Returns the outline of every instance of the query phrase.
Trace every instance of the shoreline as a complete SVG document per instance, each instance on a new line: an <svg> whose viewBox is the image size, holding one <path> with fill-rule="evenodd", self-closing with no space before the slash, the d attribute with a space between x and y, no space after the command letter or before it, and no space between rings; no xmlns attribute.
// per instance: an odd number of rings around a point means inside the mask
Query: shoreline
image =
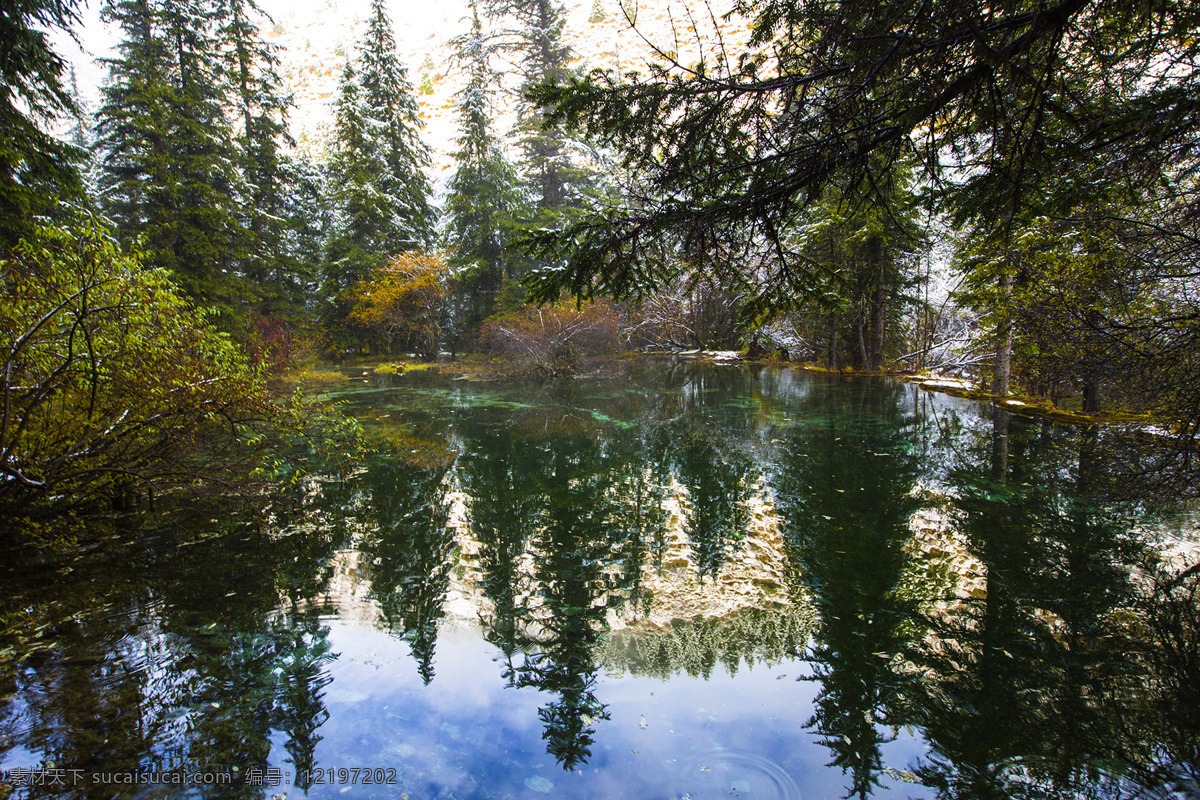
<svg viewBox="0 0 1200 800"><path fill-rule="evenodd" d="M774 359L748 359L739 351L693 349L673 351L644 351L615 354L610 358L621 359L631 356L692 359L727 366L751 365L785 367L807 374L842 377L876 377L889 378L918 386L923 390L983 402L1017 415L1076 425L1102 425L1125 424L1136 426L1141 434L1158 438L1173 439L1178 437L1164 422L1148 415L1128 412L1108 412L1092 415L1056 407L1046 400L1015 393L1002 397L983 389L973 380L945 375L920 374L902 371L832 370L815 364ZM305 377L311 378L318 374L342 373L345 380L361 379L377 375L400 375L412 371L462 372L462 378L503 378L490 362L472 362L468 353L466 358L460 357L445 361L425 362L412 361L396 356L362 356L342 363L318 362L283 378L283 383L294 386ZM340 381L331 377L317 383ZM387 369L393 365L403 365L398 369Z"/></svg>

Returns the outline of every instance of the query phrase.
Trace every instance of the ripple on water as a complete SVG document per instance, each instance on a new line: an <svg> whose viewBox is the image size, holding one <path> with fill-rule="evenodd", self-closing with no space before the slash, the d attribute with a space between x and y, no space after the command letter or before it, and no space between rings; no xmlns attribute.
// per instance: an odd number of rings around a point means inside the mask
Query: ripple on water
<svg viewBox="0 0 1200 800"><path fill-rule="evenodd" d="M691 799L745 797L757 800L801 800L800 788L785 769L775 762L757 754L746 751L720 749L692 755L678 774L676 796L690 795Z"/></svg>

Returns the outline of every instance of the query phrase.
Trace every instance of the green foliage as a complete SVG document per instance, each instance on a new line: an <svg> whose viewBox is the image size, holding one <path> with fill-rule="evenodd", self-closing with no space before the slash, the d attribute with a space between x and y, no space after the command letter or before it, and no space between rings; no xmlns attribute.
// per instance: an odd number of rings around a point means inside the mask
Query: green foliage
<svg viewBox="0 0 1200 800"><path fill-rule="evenodd" d="M388 232L388 255L413 247L431 246L436 213L429 203L430 185L421 168L429 163L428 149L420 139L419 131L423 124L418 115L418 109L406 68L400 64L390 22L381 0L372 0L367 30L359 49L361 67L359 75L368 117L382 131L377 144L387 170L379 178L379 190L391 199L396 220L391 223L398 229Z"/></svg>
<svg viewBox="0 0 1200 800"><path fill-rule="evenodd" d="M327 326L336 332L343 325L351 306L346 292L391 256L408 250L426 248L432 243L435 213L429 202L431 188L421 168L427 164L429 154L419 137L420 120L406 70L398 61L390 22L380 0L373 0L366 33L358 48L357 63L346 63L340 87L329 169L329 198L335 210L331 233L326 250L322 291L328 304L324 316Z"/></svg>
<svg viewBox="0 0 1200 800"><path fill-rule="evenodd" d="M263 40L259 26L262 13L252 0L110 0L103 10L104 19L119 24L124 36L116 57L107 61L110 73L96 123L102 160L99 183L107 213L116 221L122 243L143 249L153 265L168 268L187 293L198 301L222 308L226 330L237 330L247 307L276 319L294 321L317 252L310 239L322 232L312 211L310 181L303 164L287 157L286 113L291 102L282 89L275 49Z"/></svg>
<svg viewBox="0 0 1200 800"><path fill-rule="evenodd" d="M261 454L245 447L244 437L252 425L280 426L299 424L270 400L261 372L248 364L240 349L185 301L164 270L144 267L140 255L124 251L100 222L84 218L71 228L41 227L1 263L0 332L6 382L0 426L0 505L10 520L55 512L131 507L139 495L153 494L171 485L246 473Z"/></svg>
<svg viewBox="0 0 1200 800"><path fill-rule="evenodd" d="M160 4L141 0L121 0L105 7L105 18L118 24L126 34L117 58L109 60L110 77L98 115L101 146L106 150L101 183L108 206L126 247L139 241L153 265L168 268L189 295L205 303L232 304L236 291L224 275L242 258L246 243L245 229L239 217L238 187L240 181L231 126L225 115L226 99L219 60L220 47L211 4L203 0L165 0Z"/></svg>
<svg viewBox="0 0 1200 800"><path fill-rule="evenodd" d="M71 162L77 154L67 145L46 133L43 125L63 113L76 113L76 105L63 81L64 61L49 47L49 29L68 30L78 20L77 3L72 0L10 0L0 14L0 257L4 257L17 242L32 231L35 217L53 212L60 199L77 200L82 192L79 177Z"/></svg>
<svg viewBox="0 0 1200 800"><path fill-rule="evenodd" d="M683 526L701 579L708 577L715 581L731 552L736 550L736 543L745 536L750 524L749 502L755 477L752 463L745 453L736 447L718 451L719 441L698 431L688 431L678 438L676 456L677 478L685 490L680 496L680 505L685 513Z"/></svg>
<svg viewBox="0 0 1200 800"><path fill-rule="evenodd" d="M297 209L297 197L305 194L303 166L284 153L287 146L295 144L287 132L286 117L291 105L278 72L279 59L275 47L264 41L256 17L262 14L253 0L222 0L217 10L217 34L227 94L232 99L237 166L241 178L239 220L245 237L244 250L237 266L261 312L277 317L291 317L303 300L304 281L316 262L314 254L304 252L300 247L305 237L317 235L307 230L314 203Z"/></svg>
<svg viewBox="0 0 1200 800"><path fill-rule="evenodd" d="M1014 374L1029 392L1057 401L1070 394L1082 393L1084 413L1100 412L1100 388L1126 406L1165 410L1164 397L1148 396L1118 378L1141 373L1140 359L1166 357L1152 339L1136 337L1141 357L1134 357L1114 333L1122 330L1131 336L1142 321L1169 317L1180 309L1143 265L1132 259L1111 231L1103 228L1079 229L1064 221L1041 217L1027 221L1008 236L987 236L986 230L974 230L958 254L957 266L963 275L958 300L977 309L985 326L992 331L1008 331L1013 337Z"/></svg>
<svg viewBox="0 0 1200 800"><path fill-rule="evenodd" d="M507 48L515 51L519 58L522 81L516 132L522 156L520 165L525 179L536 197L536 211L526 224L535 229L560 227L586 204L593 191L596 176L582 164L583 156L590 155L589 148L555 119L549 117L524 94L534 86L561 84L572 79L576 72L570 67L571 51L563 41L564 9L552 0L483 0L482 5L489 16L504 18L514 26L499 34Z"/></svg>
<svg viewBox="0 0 1200 800"><path fill-rule="evenodd" d="M816 615L808 604L797 603L783 612L750 609L722 618L677 619L665 630L617 632L603 642L597 656L605 671L627 670L633 674L665 681L681 673L709 680L719 664L752 667L760 663L777 663L801 654L819 628Z"/></svg>
<svg viewBox="0 0 1200 800"><path fill-rule="evenodd" d="M379 604L383 619L393 634L406 639L422 680L427 684L434 678L434 654L440 623L445 614L444 603L449 586L452 563L449 555L455 546L454 529L448 522L450 503L447 497L446 464L420 468L390 458L368 472L367 483L371 501L368 511L378 522L363 537L361 548L364 563L371 565L368 570L372 596Z"/></svg>
<svg viewBox="0 0 1200 800"><path fill-rule="evenodd" d="M1044 13L1020 0L979 7L958 2L819 4L774 0L736 9L752 18L753 36L746 50L714 63L666 64L642 77L595 73L586 79L538 87L530 94L545 106L552 122L572 126L620 149L627 169L645 176L647 190L611 220L588 220L556 240L572 253L568 268L544 283L590 295L602 291L630 294L658 278L652 247L666 234L689 256L709 257L717 269L721 252L736 252L755 239L778 248L802 209L822 196L826 187L886 186L892 164L923 142L923 165L945 179L943 198L964 215L979 213L999 220L1056 185L1084 193L1088 177L1117 178L1116 162L1108 174L1087 175L1073 166L1095 166L1094 153L1102 148L1118 159L1138 155L1136 148L1164 148L1187 138L1197 123L1189 113L1168 114L1195 75L1163 75L1155 56L1194 52L1195 8L1172 4L1160 16L1132 4L1093 13L1086 3L1063 3ZM789 289L804 272L794 253L779 247L765 282ZM1059 130L1063 118L1075 114L1072 131ZM1153 75L1156 79L1139 84L1134 75ZM1143 125L1158 114L1163 126Z"/></svg>
<svg viewBox="0 0 1200 800"><path fill-rule="evenodd" d="M749 306L767 320L785 309L791 309L796 330L813 346L808 357L823 357L828 368L837 369L846 363L860 370L882 370L887 356L896 354L896 345L905 346L903 316L909 291L917 282L912 269L915 256L925 244L908 171L893 166L888 186L854 187L848 193L832 187L805 211L799 229L787 242L808 267L810 282L803 293L773 295L765 288L756 295L760 303Z"/></svg>
<svg viewBox="0 0 1200 800"><path fill-rule="evenodd" d="M427 53L425 58L421 66L421 76L419 84L419 90L422 95L430 95L434 94L434 87L432 73L435 67L431 55Z"/></svg>
<svg viewBox="0 0 1200 800"><path fill-rule="evenodd" d="M307 396L304 390L311 388L309 378L329 377L327 373L306 374L303 386L298 386L290 398L275 402L273 423L243 439L243 446L257 452L257 463L248 474L249 478L276 486L298 486L306 476L317 474L344 478L357 469L368 450L361 424L338 407ZM337 375L335 381L345 381L345 375Z"/></svg>
<svg viewBox="0 0 1200 800"><path fill-rule="evenodd" d="M93 115L88 104L80 93L75 67L71 65L68 72L67 88L74 107L68 112L67 118L71 124L64 137L76 151L75 165L80 174L85 196L91 198L96 197L99 161L96 151L96 139L93 127Z"/></svg>
<svg viewBox="0 0 1200 800"><path fill-rule="evenodd" d="M550 264L531 277L533 298L552 301L564 290L584 299L603 295L640 299L680 279L680 266L710 272L720 284L752 291L749 307L769 312L794 306L798 297L848 309L855 301L847 286L831 286L792 236L811 209L834 192L880 212L890 208L889 189L916 158L933 200L955 219L1014 236L1028 219L1060 219L1063 231L1108 230L1127 264L1142 265L1121 279L1152 290L1162 301L1155 315L1133 319L1101 312L1082 320L1121 352L1122 382L1172 395L1171 414L1200 431L1200 366L1191 355L1200 336L1200 308L1189 285L1200 259L1196 143L1200 125L1195 99L1200 91L1200 7L1189 3L1099 5L1075 0L1049 4L1012 0L982 5L962 2L801 3L791 0L737 4L733 10L751 23L751 38L740 53L725 51L692 65L672 60L640 75L599 73L529 88L551 125L563 125L619 151L624 171L639 178L619 207L590 214L562 230L533 230L522 240L525 248Z"/></svg>
<svg viewBox="0 0 1200 800"><path fill-rule="evenodd" d="M450 251L450 260L458 269L459 292L464 308L460 325L464 333L476 330L483 320L495 313L505 278L517 277L518 257L508 249L519 207L524 199L518 189L518 178L491 129L491 120L496 111L489 97L500 79L488 64L492 53L485 39L479 17L475 14L470 34L457 39L458 56L465 62L469 81L458 96L457 110L460 116L459 150L455 154L457 167L449 183L446 205L447 223L444 236Z"/></svg>

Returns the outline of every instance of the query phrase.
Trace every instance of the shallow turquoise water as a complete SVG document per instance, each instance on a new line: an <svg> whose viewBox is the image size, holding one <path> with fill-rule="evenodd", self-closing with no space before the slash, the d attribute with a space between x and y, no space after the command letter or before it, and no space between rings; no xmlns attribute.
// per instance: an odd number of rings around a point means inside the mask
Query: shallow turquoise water
<svg viewBox="0 0 1200 800"><path fill-rule="evenodd" d="M1156 455L1120 431L1070 428L994 415L990 408L886 381L816 378L779 370L664 362L630 366L612 377L544 385L471 382L421 373L352 386L339 394L379 447L350 481L317 480L256 507L182 507L131 537L68 560L7 560L5 614L26 620L4 679L0 721L0 762L14 797L154 797L725 798L1186 796L1197 789L1198 583L1162 558L1190 543L1195 520L1170 501ZM150 783L194 772L202 779L188 787Z"/></svg>

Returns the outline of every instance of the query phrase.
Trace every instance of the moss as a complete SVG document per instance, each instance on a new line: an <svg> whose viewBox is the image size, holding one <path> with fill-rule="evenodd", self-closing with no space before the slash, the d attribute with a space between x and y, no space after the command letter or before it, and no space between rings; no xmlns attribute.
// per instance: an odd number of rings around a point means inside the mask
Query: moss
<svg viewBox="0 0 1200 800"><path fill-rule="evenodd" d="M306 370L298 376L298 383L306 389L314 389L345 381L349 378L345 373L338 371L318 371Z"/></svg>
<svg viewBox="0 0 1200 800"><path fill-rule="evenodd" d="M447 369L452 368L452 364L428 362L406 363L402 363L396 362L399 367L398 372L409 373L427 370L442 371L447 371ZM378 367L375 372L380 372Z"/></svg>
<svg viewBox="0 0 1200 800"><path fill-rule="evenodd" d="M1012 394L1001 397L978 387L953 385L950 379L932 375L906 372L834 370L812 363L799 363L791 365L796 369L813 374L848 376L886 376L916 384L926 391L937 392L957 397L1001 405L1005 410L1018 415L1042 418L1070 424L1102 424L1128 422L1149 423L1154 421L1149 415L1120 411L1110 411L1099 414L1088 414L1055 406L1046 399L1020 394Z"/></svg>
<svg viewBox="0 0 1200 800"><path fill-rule="evenodd" d="M1112 411L1099 414L1088 414L1058 407L1045 399L1022 394L1012 394L1002 397L982 389L948 385L928 376L896 376L918 384L922 389L978 401L993 403L1014 414L1048 419L1059 422L1074 424L1100 424L1122 422L1151 422L1150 416L1120 411Z"/></svg>
<svg viewBox="0 0 1200 800"><path fill-rule="evenodd" d="M810 362L804 362L802 363L792 363L793 368L807 373L816 374L846 376L891 376L895 374L887 371L876 371L854 370L848 368L838 369L832 369Z"/></svg>

